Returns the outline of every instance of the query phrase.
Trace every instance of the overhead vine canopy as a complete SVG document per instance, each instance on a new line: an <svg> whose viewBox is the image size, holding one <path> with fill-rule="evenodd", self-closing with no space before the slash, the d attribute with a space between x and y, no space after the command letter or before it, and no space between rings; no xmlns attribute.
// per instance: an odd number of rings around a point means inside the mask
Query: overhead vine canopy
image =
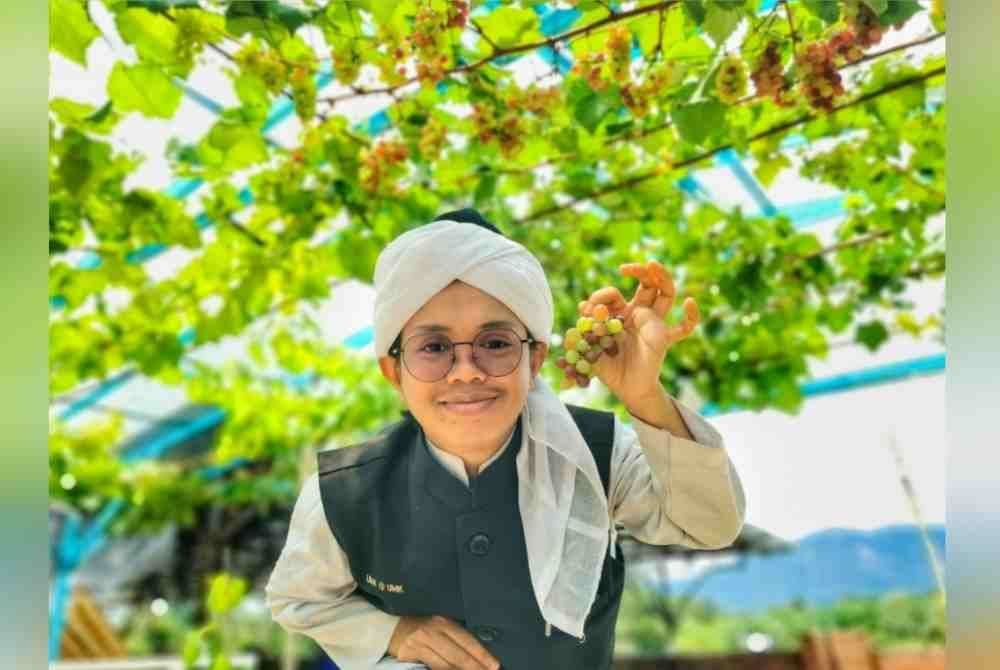
<svg viewBox="0 0 1000 670"><path fill-rule="evenodd" d="M557 331L575 321L577 301L602 285L620 285L619 263L655 257L675 272L681 292L699 300L703 326L669 353L662 380L675 393L686 386L721 407L798 409L808 358L825 356L832 335L846 332L875 351L898 327L916 334L941 323L914 319L901 295L909 283L944 275L944 237L928 223L944 212L944 105L927 95L944 84L944 2L872 0L766 2L737 0L537 3L453 0L253 2L141 0L51 0L51 50L86 67L88 47L109 29L135 52L113 64L100 106L53 94L50 129L50 388L55 397L129 367L169 384L186 384L191 398L227 408L219 457L282 458L299 447L374 427L397 407L371 364L318 337L299 310L350 278L370 282L377 253L392 237L449 209L472 205L539 256L557 299ZM847 194L847 214L827 241L781 217L686 199L676 182L728 150L749 157L764 187L790 168ZM208 57L223 60L235 97L201 138L172 140L167 155L173 173L200 188L202 217L171 195L133 184L141 160L110 141L116 127L131 115L172 120L183 100L185 78ZM251 325L276 315L272 327L253 333L256 364L315 376L307 393L247 368L219 369L183 362L190 348L249 333ZM290 98L302 129L295 143L273 142L265 133L274 104ZM187 248L192 257L169 278L154 277L139 260L162 244ZM510 65L530 55L548 64L534 81L515 75ZM384 112L362 126L351 120L351 109L378 101ZM905 41L892 40L916 21L928 27ZM101 29L93 18L98 6L114 20ZM86 497L84 485L72 493L54 483L58 495ZM83 250L93 259L83 270L75 260ZM54 481L73 468L60 460Z"/></svg>

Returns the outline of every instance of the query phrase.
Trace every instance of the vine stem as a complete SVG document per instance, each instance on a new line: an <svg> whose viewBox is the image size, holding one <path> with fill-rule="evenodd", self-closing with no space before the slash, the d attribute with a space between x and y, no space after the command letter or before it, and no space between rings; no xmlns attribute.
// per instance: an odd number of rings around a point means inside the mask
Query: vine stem
<svg viewBox="0 0 1000 670"><path fill-rule="evenodd" d="M546 217L575 205L635 186L663 174L662 170L654 169L634 176L628 179L608 185L590 194L576 198L567 203L537 211L520 220L519 223L529 223ZM945 65L922 74L905 78L863 95L849 102L836 106L827 116L939 75L945 73ZM747 143L752 143L781 133L819 118L819 114L809 113L776 125L749 138ZM734 148L730 142L713 148L689 158L671 165L670 171L690 166L701 162L725 150Z"/></svg>
<svg viewBox="0 0 1000 670"><path fill-rule="evenodd" d="M494 48L492 53L477 61L451 69L445 75L450 75L474 71L499 58L534 50L545 47L554 48L558 43L578 37L610 24L667 9L672 6L679 4L679 0L664 0L666 1L613 14L576 29L540 41L522 44L504 48ZM412 77L396 85L373 89L355 89L352 93L319 99L326 104L335 105L340 102L362 96L382 94L390 94L403 87L419 81L418 77ZM487 42L492 44L481 30L477 30Z"/></svg>

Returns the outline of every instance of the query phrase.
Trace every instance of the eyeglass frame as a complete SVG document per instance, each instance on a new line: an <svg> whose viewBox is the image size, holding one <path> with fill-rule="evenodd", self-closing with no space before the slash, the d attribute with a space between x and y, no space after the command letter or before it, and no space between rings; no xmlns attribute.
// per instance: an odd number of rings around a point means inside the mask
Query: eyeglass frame
<svg viewBox="0 0 1000 670"><path fill-rule="evenodd" d="M454 342L447 335L443 335L451 344L451 352L452 360L450 365L441 377L429 381L422 379L412 372L405 361L404 355L405 344L421 334L416 333L407 337L405 341L401 342L401 335L397 337L387 353L391 356L397 358L415 379L424 383L434 383L445 378L452 372L458 359L455 347L462 344L466 344L473 348L472 359L475 367L489 377L498 378L507 377L515 372L523 359L523 345L517 362L510 372L500 375L491 375L481 367L474 353L474 343L484 333L492 331L505 330L514 334L516 338L522 345L526 343L530 346L539 343L528 331L527 338L520 338L518 333L514 329L506 327L499 328L487 328L479 332L472 341Z"/></svg>

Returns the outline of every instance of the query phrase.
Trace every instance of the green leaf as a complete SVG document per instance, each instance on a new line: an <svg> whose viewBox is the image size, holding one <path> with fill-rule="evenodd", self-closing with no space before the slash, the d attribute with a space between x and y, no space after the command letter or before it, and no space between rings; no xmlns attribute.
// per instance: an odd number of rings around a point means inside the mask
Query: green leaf
<svg viewBox="0 0 1000 670"><path fill-rule="evenodd" d="M210 612L217 615L227 613L236 607L247 593L247 582L239 577L223 573L212 578L206 603Z"/></svg>
<svg viewBox="0 0 1000 670"><path fill-rule="evenodd" d="M267 160L268 156L267 144L255 125L236 123L224 119L217 122L199 144L199 155L206 164L221 167L224 171L231 172L249 167Z"/></svg>
<svg viewBox="0 0 1000 670"><path fill-rule="evenodd" d="M479 24L486 35L500 48L506 48L523 42L541 39L539 19L537 13L530 9L509 6L505 6L497 9L481 19Z"/></svg>
<svg viewBox="0 0 1000 670"><path fill-rule="evenodd" d="M162 15L153 13L145 9L133 8L120 12L116 18L116 24L122 38L128 43L134 46L140 58L145 61L166 66L175 65L177 61L176 52L179 32L175 23Z"/></svg>
<svg viewBox="0 0 1000 670"><path fill-rule="evenodd" d="M265 83L259 76L247 71L241 71L234 82L235 91L250 119L263 121L267 116L270 109L270 97Z"/></svg>
<svg viewBox="0 0 1000 670"><path fill-rule="evenodd" d="M682 139L692 144L699 144L706 139L725 124L725 107L719 102L715 100L708 100L696 103L676 106L671 112L671 117Z"/></svg>
<svg viewBox="0 0 1000 670"><path fill-rule="evenodd" d="M890 3L889 0L860 0L876 13L876 15L880 15L888 9Z"/></svg>
<svg viewBox="0 0 1000 670"><path fill-rule="evenodd" d="M862 344L871 351L876 351L882 343L886 341L889 337L888 331L883 323L879 320L874 320L864 324L859 324L855 333L855 341Z"/></svg>
<svg viewBox="0 0 1000 670"><path fill-rule="evenodd" d="M703 0L683 0L683 7L685 12L696 25L701 25L706 17L706 12Z"/></svg>
<svg viewBox="0 0 1000 670"><path fill-rule="evenodd" d="M200 631L191 631L186 634L182 654L182 660L187 668L193 667L201 654L202 642Z"/></svg>
<svg viewBox="0 0 1000 670"><path fill-rule="evenodd" d="M888 3L888 7L879 17L880 25L887 26L904 22L922 10L922 8L917 0L894 0Z"/></svg>
<svg viewBox="0 0 1000 670"><path fill-rule="evenodd" d="M117 61L107 82L107 90L116 110L124 113L136 111L148 117L171 118L176 112L181 102L182 92L158 66L145 64L130 66Z"/></svg>
<svg viewBox="0 0 1000 670"><path fill-rule="evenodd" d="M50 47L69 59L86 67L86 51L92 41L100 35L88 16L84 0L49 0L49 41Z"/></svg>
<svg viewBox="0 0 1000 670"><path fill-rule="evenodd" d="M840 2L828 0L803 0L803 4L807 10L828 24L836 23L840 17Z"/></svg>
<svg viewBox="0 0 1000 670"><path fill-rule="evenodd" d="M606 115L614 108L608 96L600 95L592 89L582 80L576 79L570 85L570 89L567 95L567 103L574 117L589 133L593 133Z"/></svg>
<svg viewBox="0 0 1000 670"><path fill-rule="evenodd" d="M755 176L761 183L765 187L769 186L783 169L791 166L790 160L782 153L778 153L773 157L759 162L754 172Z"/></svg>
<svg viewBox="0 0 1000 670"><path fill-rule="evenodd" d="M727 38L731 35L739 24L743 17L742 11L724 8L718 4L712 3L707 6L704 20L700 25L717 45L723 44Z"/></svg>

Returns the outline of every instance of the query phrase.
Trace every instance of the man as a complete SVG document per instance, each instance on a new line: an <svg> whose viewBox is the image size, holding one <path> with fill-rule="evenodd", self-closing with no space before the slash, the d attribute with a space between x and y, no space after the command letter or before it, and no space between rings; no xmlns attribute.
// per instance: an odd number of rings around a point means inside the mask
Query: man
<svg viewBox="0 0 1000 670"><path fill-rule="evenodd" d="M685 321L670 327L664 320L674 301L674 283L659 263L623 265L622 272L641 281L629 302L613 286L596 291L580 309L602 304L625 323L618 356L599 358L593 371L631 413L633 427L609 413L565 406L539 376L553 324L553 298L540 263L524 247L504 237L474 210L460 210L403 234L382 251L375 268L375 348L383 376L398 390L408 409L405 419L362 446L320 452L318 473L306 482L292 516L287 542L266 589L273 618L288 630L309 635L345 670L357 670L408 661L432 668L531 670L539 668L610 669L615 625L624 582L624 565L616 543L616 526L624 526L640 541L711 549L728 546L738 535L744 519L744 494L717 432L697 414L669 397L658 378L668 347L693 332L699 317L694 299L684 301Z"/></svg>

